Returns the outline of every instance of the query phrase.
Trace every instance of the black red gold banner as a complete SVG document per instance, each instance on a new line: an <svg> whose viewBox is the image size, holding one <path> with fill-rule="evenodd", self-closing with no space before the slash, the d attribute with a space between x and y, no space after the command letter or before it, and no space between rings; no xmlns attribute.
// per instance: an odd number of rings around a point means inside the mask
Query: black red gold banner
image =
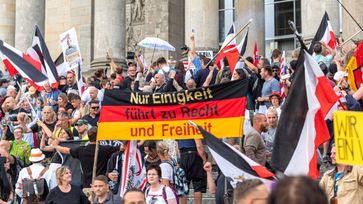
<svg viewBox="0 0 363 204"><path fill-rule="evenodd" d="M178 92L152 94L138 93L132 92L128 90L107 90L105 93L99 123L98 140L149 140L172 139L181 139L202 138L200 131L187 123L191 120L205 129L218 137L238 137L242 135L242 128L246 103L246 95L248 87L248 80L239 80L218 85L190 90Z"/></svg>

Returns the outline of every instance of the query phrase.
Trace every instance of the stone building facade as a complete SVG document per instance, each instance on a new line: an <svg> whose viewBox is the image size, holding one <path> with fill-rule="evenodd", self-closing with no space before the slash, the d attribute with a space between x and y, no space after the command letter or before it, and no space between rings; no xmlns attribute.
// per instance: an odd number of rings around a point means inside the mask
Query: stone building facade
<svg viewBox="0 0 363 204"><path fill-rule="evenodd" d="M91 69L107 67L106 53L110 51L117 62L124 63L127 52L139 51L144 53L148 63L160 56L172 57L176 60L180 58L180 47L185 44L189 44L192 29L195 33L197 50L217 52L228 28L229 29L231 22L235 22L236 30L242 27L249 19L253 18L253 23L249 30L249 37L247 53L252 53L253 43L258 42L260 54L269 54L273 48L287 49L296 46L293 35L289 34L286 28L286 18L290 16L285 14L291 12L295 21L299 22L299 28L303 36L307 40L311 39L317 29L324 12L328 11L334 31L346 39L360 29L336 1L322 0L318 2L311 0L287 0L283 1L271 0L109 0L105 1L99 0L0 0L0 39L24 51L31 45L32 33L36 23L43 33L53 59L57 58L61 52L59 40L59 34L75 26L84 64L85 73ZM144 38L149 37L158 37L167 41L176 48L176 52L156 51L140 48L136 44ZM363 7L360 0L342 1L352 14L363 26ZM242 35L236 39L241 40ZM362 37L362 33L356 37Z"/></svg>

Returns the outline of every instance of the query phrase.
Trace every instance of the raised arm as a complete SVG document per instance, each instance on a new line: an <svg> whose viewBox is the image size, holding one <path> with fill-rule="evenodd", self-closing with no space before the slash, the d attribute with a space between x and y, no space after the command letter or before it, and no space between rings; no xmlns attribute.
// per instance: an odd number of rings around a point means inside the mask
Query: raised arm
<svg viewBox="0 0 363 204"><path fill-rule="evenodd" d="M196 55L195 37L193 32L190 38L191 40L191 50L189 51L189 55L192 61L195 57Z"/></svg>
<svg viewBox="0 0 363 204"><path fill-rule="evenodd" d="M204 83L203 82L203 87L205 87L209 86L211 81L213 77L214 70L216 69L216 66L209 66L209 73Z"/></svg>

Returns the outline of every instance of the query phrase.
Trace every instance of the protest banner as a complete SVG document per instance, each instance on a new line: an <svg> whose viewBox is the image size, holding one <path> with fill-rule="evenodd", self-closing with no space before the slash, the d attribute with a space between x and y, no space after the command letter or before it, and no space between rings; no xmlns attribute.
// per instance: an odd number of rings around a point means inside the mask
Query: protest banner
<svg viewBox="0 0 363 204"><path fill-rule="evenodd" d="M241 137L246 103L246 95L248 87L248 80L239 80L213 86L177 92L165 93L135 93L127 89L121 90L106 90L105 93L99 123L98 140L148 140L171 139L179 139L202 138L202 135L198 129L188 124L188 120L192 120L205 129L220 138L225 137Z"/></svg>
<svg viewBox="0 0 363 204"><path fill-rule="evenodd" d="M82 59L78 42L75 28L71 28L71 29L59 35L60 38L61 46L64 58L64 62L65 62L67 67L67 71L68 71L72 69L77 68L78 64L82 65Z"/></svg>
<svg viewBox="0 0 363 204"><path fill-rule="evenodd" d="M337 163L342 164L359 165L363 165L363 112L341 111L335 111L334 114L334 132L336 151L336 159Z"/></svg>

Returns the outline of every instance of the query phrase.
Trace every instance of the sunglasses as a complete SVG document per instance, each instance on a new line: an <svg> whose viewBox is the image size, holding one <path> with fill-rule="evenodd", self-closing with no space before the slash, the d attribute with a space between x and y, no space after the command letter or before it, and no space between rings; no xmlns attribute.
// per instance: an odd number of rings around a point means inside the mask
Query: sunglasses
<svg viewBox="0 0 363 204"><path fill-rule="evenodd" d="M94 106L96 107L90 107L93 109L99 109L99 106Z"/></svg>
<svg viewBox="0 0 363 204"><path fill-rule="evenodd" d="M85 125L83 123L81 124L76 124L73 126L80 126Z"/></svg>

